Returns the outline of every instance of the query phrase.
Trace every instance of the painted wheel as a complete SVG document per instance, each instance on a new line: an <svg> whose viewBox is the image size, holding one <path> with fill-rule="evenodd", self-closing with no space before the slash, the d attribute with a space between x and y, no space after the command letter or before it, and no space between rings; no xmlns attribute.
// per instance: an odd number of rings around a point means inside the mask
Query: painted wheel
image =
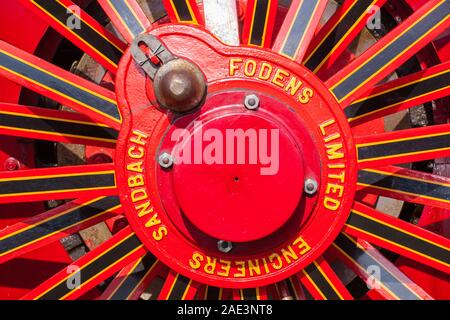
<svg viewBox="0 0 450 320"><path fill-rule="evenodd" d="M11 299L382 299L449 299L450 267L449 213L450 207L450 125L447 105L449 92L448 39L450 4L448 0L409 1L236 1L123 1L115 0L85 1L81 8L70 1L19 0L3 6L31 18L32 36L11 35L7 22L17 22L19 15L7 18L0 31L0 72L3 86L0 107L1 160L5 167L0 173L0 298ZM85 67L64 65L64 47L85 53ZM93 225L107 230L108 239L89 238ZM86 251L68 256L67 247L78 240ZM52 165L43 165L43 157L57 156ZM66 158L81 157L76 163Z"/></svg>

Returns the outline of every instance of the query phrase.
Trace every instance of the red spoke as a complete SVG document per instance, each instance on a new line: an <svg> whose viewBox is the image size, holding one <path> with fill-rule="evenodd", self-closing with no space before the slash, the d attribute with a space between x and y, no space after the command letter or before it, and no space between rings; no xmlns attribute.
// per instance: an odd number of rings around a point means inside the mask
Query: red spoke
<svg viewBox="0 0 450 320"><path fill-rule="evenodd" d="M450 274L450 240L402 220L389 216L356 202L350 216L346 224L345 232L356 237L362 238L374 244L419 262Z"/></svg>
<svg viewBox="0 0 450 320"><path fill-rule="evenodd" d="M165 266L150 253L146 253L146 254L122 269L114 278L114 279L103 293L99 300L137 300L143 292L147 289L150 284L159 274Z"/></svg>
<svg viewBox="0 0 450 320"><path fill-rule="evenodd" d="M162 289L158 298L160 300L190 300L194 299L200 286L200 284L172 270L170 270L164 284Z"/></svg>
<svg viewBox="0 0 450 320"><path fill-rule="evenodd" d="M163 0L164 6L172 22L177 23L184 23L196 25L200 25L203 24L203 20L195 0Z"/></svg>
<svg viewBox="0 0 450 320"><path fill-rule="evenodd" d="M99 122L110 126L116 129L120 129L121 117L115 99L115 93L57 67L47 62L10 45L0 40L0 75L4 76L8 79L80 112Z"/></svg>
<svg viewBox="0 0 450 320"><path fill-rule="evenodd" d="M353 300L353 298L344 285L323 257L321 257L315 261L298 274L299 279L313 297L318 300Z"/></svg>
<svg viewBox="0 0 450 320"><path fill-rule="evenodd" d="M376 169L367 169L359 171L358 180L358 189L364 192L371 193L414 203L438 207L450 210L450 178L438 176L435 175L393 166L387 167L380 167Z"/></svg>
<svg viewBox="0 0 450 320"><path fill-rule="evenodd" d="M0 134L22 137L41 140L47 140L57 142L77 144L92 145L110 148L114 148L118 134L117 131L104 125L93 122L87 117L77 113L25 106L6 104L0 103Z"/></svg>
<svg viewBox="0 0 450 320"><path fill-rule="evenodd" d="M450 156L450 124L443 124L434 126L396 131L361 137L356 137L356 146L358 153L358 164L360 168L365 168L402 163L413 162L443 157Z"/></svg>
<svg viewBox="0 0 450 320"><path fill-rule="evenodd" d="M99 246L87 254L40 285L21 299L28 300L70 300L78 298L120 270L127 265L144 255L146 250L135 234L127 227Z"/></svg>
<svg viewBox="0 0 450 320"><path fill-rule="evenodd" d="M129 44L132 43L133 39L151 28L151 24L145 14L136 0L99 0L98 2L111 20L112 23L116 29Z"/></svg>
<svg viewBox="0 0 450 320"><path fill-rule="evenodd" d="M434 100L445 97L450 94L450 62L444 62L444 63L410 75L403 77L375 87L367 96L354 102L343 110L350 122L354 125L397 112Z"/></svg>
<svg viewBox="0 0 450 320"><path fill-rule="evenodd" d="M433 298L406 276L393 264L376 250L370 244L363 240L356 240L343 232L335 241L333 245L334 252L359 276L365 281L370 289L374 290L381 295L384 299L391 300L431 300Z"/></svg>
<svg viewBox="0 0 450 320"><path fill-rule="evenodd" d="M290 277L290 278L284 281L277 283L274 285L279 299L284 300L306 300L305 294L303 289L298 279L298 277Z"/></svg>
<svg viewBox="0 0 450 320"><path fill-rule="evenodd" d="M248 0L247 4L244 24L242 33L243 43L244 44L267 48L271 47L271 42L274 24L278 7L278 0Z"/></svg>
<svg viewBox="0 0 450 320"><path fill-rule="evenodd" d="M345 107L355 100L371 90L373 86L393 72L448 27L448 15L450 11L450 3L445 0L430 0L401 24L351 63L327 81L327 84L333 94L343 107Z"/></svg>
<svg viewBox="0 0 450 320"><path fill-rule="evenodd" d="M311 43L307 51L304 61L305 66L320 76L327 68L333 64L348 47L366 25L369 18L375 12L371 12L371 8L381 7L387 0L346 0L338 10L320 30Z"/></svg>
<svg viewBox="0 0 450 320"><path fill-rule="evenodd" d="M94 197L116 195L117 193L114 170L114 164L103 164L101 165L87 165L68 167L62 167L13 171L5 172L0 172L0 203L29 202L49 200L74 199L87 196Z"/></svg>
<svg viewBox="0 0 450 320"><path fill-rule="evenodd" d="M90 198L78 199L71 202L8 227L0 232L0 264L32 251L84 229L94 225L113 216L120 210L121 206L118 197L102 197L98 198Z"/></svg>
<svg viewBox="0 0 450 320"><path fill-rule="evenodd" d="M204 291L201 297L202 300L226 300L226 294L227 289L209 286L204 286Z"/></svg>
<svg viewBox="0 0 450 320"><path fill-rule="evenodd" d="M356 143L358 154L358 163L360 168L364 168L403 163L413 162L443 157L450 156L450 124L444 124L427 127L410 129L384 133L356 138Z"/></svg>
<svg viewBox="0 0 450 320"><path fill-rule="evenodd" d="M108 70L113 73L117 72L118 63L126 48L126 45L108 31L86 13L69 0L50 1L44 0L20 0L24 5L29 8L38 16L42 18L52 27L101 64ZM76 27L72 27L67 23L70 17L78 19L80 25ZM76 7L76 11L72 10Z"/></svg>
<svg viewBox="0 0 450 320"><path fill-rule="evenodd" d="M257 300L268 300L268 295L267 288L265 287L260 287L260 288L238 289L234 289L232 292L232 299L235 300L246 300L250 301Z"/></svg>
<svg viewBox="0 0 450 320"><path fill-rule="evenodd" d="M324 0L313 1L303 0L293 0L285 19L279 31L273 47L273 50L298 62L302 63L305 53L312 39L328 1Z"/></svg>

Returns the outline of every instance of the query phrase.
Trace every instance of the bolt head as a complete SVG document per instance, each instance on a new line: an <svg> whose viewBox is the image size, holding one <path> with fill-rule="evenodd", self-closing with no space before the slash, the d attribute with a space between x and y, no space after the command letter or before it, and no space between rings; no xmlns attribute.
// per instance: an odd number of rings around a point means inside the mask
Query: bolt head
<svg viewBox="0 0 450 320"><path fill-rule="evenodd" d="M317 192L318 188L318 184L316 180L310 178L305 180L304 189L306 194L310 195L314 195Z"/></svg>
<svg viewBox="0 0 450 320"><path fill-rule="evenodd" d="M188 112L202 104L207 92L207 85L206 80L202 72L195 64L183 59L175 59L163 65L157 72L154 79L154 90L157 101L161 106L174 112L181 113Z"/></svg>
<svg viewBox="0 0 450 320"><path fill-rule="evenodd" d="M169 154L165 152L159 156L159 157L158 161L161 167L165 169L168 169L172 167L174 163L174 161L173 157Z"/></svg>
<svg viewBox="0 0 450 320"><path fill-rule="evenodd" d="M253 94L249 94L251 95L247 95L245 98L244 104L247 109L251 110L255 110L259 108L260 102L260 101L257 95Z"/></svg>
<svg viewBox="0 0 450 320"><path fill-rule="evenodd" d="M217 243L218 250L221 252L226 253L230 252L232 249L232 243L229 241L219 240Z"/></svg>

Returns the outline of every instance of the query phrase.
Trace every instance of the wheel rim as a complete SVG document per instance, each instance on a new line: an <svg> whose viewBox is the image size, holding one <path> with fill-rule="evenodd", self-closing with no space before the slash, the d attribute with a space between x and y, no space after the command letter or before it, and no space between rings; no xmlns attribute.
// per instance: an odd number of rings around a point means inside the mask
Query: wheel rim
<svg viewBox="0 0 450 320"><path fill-rule="evenodd" d="M4 42L0 43L0 75L78 111L73 113L1 103L2 134L51 141L114 148L118 141L113 163L42 169L20 170L13 160L7 163L10 171L0 173L0 203L76 199L61 206L0 231L0 262L4 263L77 231L124 212L130 225L71 265L79 270L71 275L66 268L31 291L24 298L71 299L80 297L105 280L119 272L103 293L102 298L137 298L157 276L167 276L157 295L160 299L227 298L304 298L303 287L315 299L352 299L352 295L329 265L335 257L349 265L362 280L376 284L369 295L390 299L428 299L433 297L416 285L372 246L378 246L428 266L447 276L449 271L449 239L418 226L379 212L364 204L364 195L373 194L449 210L449 178L398 167L399 164L446 157L450 154L448 124L373 134L356 134L351 128L422 103L446 97L448 92L447 61L416 73L378 85L385 78L447 28L449 7L447 1L430 1L419 8L407 19L365 52L332 76L327 77L327 67L337 60L366 24L368 3L349 1L314 35L327 1L319 1L314 4L293 0L278 34L273 34L278 2L249 1L239 9L245 9L242 40L219 31L234 19L230 32L236 29L238 8L231 8L225 22L211 18L218 8L207 2L199 8L194 1L163 1L172 23L182 23L175 26L153 26L135 1L98 1L125 41L131 44L136 36L146 31L159 36L171 51L196 63L207 76L211 89L203 107L207 111L210 98L213 112L219 90L228 90L227 97L237 89L248 91L236 96L237 102L253 91L261 95L262 111L266 103L264 85L239 83L228 74L213 79L222 84L214 86L212 76L220 73L218 61L206 63L185 46L180 39L201 39L215 50L285 67L288 72L312 87L318 94L311 97L312 105L331 105L337 123L341 124L348 154L346 197L337 224L318 220L324 228L323 241L311 242L312 255L295 269L273 270L261 279L253 281L220 280L206 273L202 276L187 272L189 257L177 258L177 251L183 243L171 242L160 249L148 243L142 224L135 221L126 182L130 178L122 170L131 163L124 159L129 149L129 131L145 127L152 144L150 155L153 162L147 170L155 172L159 143L165 144L161 124L154 124L168 113L164 110L149 106L154 117L141 115L151 126L139 123L137 110L152 101L140 93L148 91L148 81L134 70L129 53L119 60L127 46L86 14L82 15L82 29L69 29L58 20L71 4L68 0L57 5L39 1L23 3L100 63L114 76L117 94L58 68ZM223 233L217 225L211 230L198 214L199 207L182 204L188 219L214 238ZM338 23L349 23L353 18L353 23L340 41L327 42L326 38ZM224 41L249 47L226 47L203 31L204 22ZM320 191L312 206L318 209L325 199L324 190L326 183L319 179ZM77 291L66 284L78 274L85 275ZM171 231L168 220L150 225L167 228L156 230L163 234ZM233 240L250 242L269 235L255 233L253 238L241 238L238 234ZM382 276L374 279L368 270L375 265ZM167 201L188 192L177 187L176 195L169 196ZM318 75L320 80L304 69L297 64L304 64ZM243 58L241 78L249 78ZM134 283L133 290L126 292L125 280ZM145 271L134 277L129 276L143 265ZM160 188L152 186L147 194L161 193ZM363 19L357 19L348 12L359 12ZM163 179L164 169L151 184ZM157 212L169 212L168 206L161 206ZM272 53L261 51L255 47L271 48ZM244 256L237 256L236 260L251 256L250 249ZM130 117L141 126L130 126ZM406 92L413 85L418 91ZM216 290L213 286L233 288ZM175 234L181 227L173 225ZM326 128L323 121L315 124ZM380 6L385 1L374 1ZM285 224L290 215L279 224ZM287 132L297 132L289 127Z"/></svg>

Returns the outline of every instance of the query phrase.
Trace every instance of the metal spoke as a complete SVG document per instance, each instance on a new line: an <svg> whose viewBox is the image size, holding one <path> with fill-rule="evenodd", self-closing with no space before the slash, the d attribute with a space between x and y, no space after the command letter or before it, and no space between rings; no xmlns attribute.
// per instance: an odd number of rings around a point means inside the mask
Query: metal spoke
<svg viewBox="0 0 450 320"><path fill-rule="evenodd" d="M258 288L238 289L233 289L232 296L233 300L246 300L251 301L268 300L268 295L266 287L262 287Z"/></svg>
<svg viewBox="0 0 450 320"><path fill-rule="evenodd" d="M115 93L69 72L59 68L26 52L12 46L3 41L0 41L0 75L4 76L10 80L15 82L36 92L83 113L94 120L112 127L116 129L120 129L121 118L115 98Z"/></svg>
<svg viewBox="0 0 450 320"><path fill-rule="evenodd" d="M269 48L271 44L274 24L278 7L278 0L248 0L246 10L246 12L242 36L243 40L243 44Z"/></svg>
<svg viewBox="0 0 450 320"><path fill-rule="evenodd" d="M200 286L198 283L172 270L170 270L162 288L160 294L158 298L160 300L191 300L195 297Z"/></svg>
<svg viewBox="0 0 450 320"><path fill-rule="evenodd" d="M172 22L177 23L184 23L188 24L197 25L203 24L203 20L201 16L197 5L195 0L163 0L164 7L165 7L168 14Z"/></svg>
<svg viewBox="0 0 450 320"><path fill-rule="evenodd" d="M122 269L114 278L114 279L109 285L100 297L100 300L137 300L155 278L165 266L150 253L146 253L146 254Z"/></svg>
<svg viewBox="0 0 450 320"><path fill-rule="evenodd" d="M141 257L146 253L146 249L129 227L127 227L119 232L111 238L84 256L43 283L21 299L28 300L72 300L81 296L132 262ZM80 280L79 286L67 285L76 278Z"/></svg>
<svg viewBox="0 0 450 320"><path fill-rule="evenodd" d="M358 153L358 163L360 168L364 168L403 163L413 162L448 156L450 155L450 124L444 124L427 127L410 129L384 133L356 138L356 145Z"/></svg>
<svg viewBox="0 0 450 320"><path fill-rule="evenodd" d="M425 205L430 205L441 208L450 210L450 178L392 166L387 167L379 167L375 169L369 169L361 170L358 175L358 189L362 192L371 193L410 202Z"/></svg>
<svg viewBox="0 0 450 320"><path fill-rule="evenodd" d="M433 100L445 97L450 94L450 62L445 62L438 65L410 75L377 86L366 96L354 102L345 108L344 111L351 124L355 125L378 118L416 106Z"/></svg>
<svg viewBox="0 0 450 320"><path fill-rule="evenodd" d="M151 24L136 0L99 0L98 2L109 17L112 23L117 30L130 45L134 38L143 33L151 28Z"/></svg>
<svg viewBox="0 0 450 320"><path fill-rule="evenodd" d="M302 283L313 297L318 300L353 300L353 298L344 285L323 257L321 257L315 261L303 270L298 276Z"/></svg>
<svg viewBox="0 0 450 320"><path fill-rule="evenodd" d="M274 284L276 294L280 300L306 300L305 293L299 281L298 277L294 276L288 279L278 283Z"/></svg>
<svg viewBox="0 0 450 320"><path fill-rule="evenodd" d="M112 148L114 147L118 136L118 132L112 128L94 122L89 118L81 114L26 106L6 104L0 103L0 134L42 140L47 140L57 142L90 145Z"/></svg>
<svg viewBox="0 0 450 320"><path fill-rule="evenodd" d="M355 100L371 90L373 86L386 77L400 66L442 32L448 27L448 16L450 12L450 3L445 0L430 0L401 24L351 63L326 82L332 93L344 108Z"/></svg>
<svg viewBox="0 0 450 320"><path fill-rule="evenodd" d="M375 13L369 9L381 7L387 0L346 0L338 10L320 30L311 43L307 51L307 53L303 62L305 66L320 76L330 66L337 61L340 56L348 47L353 40L359 35L361 31L367 24L367 22L371 15Z"/></svg>
<svg viewBox="0 0 450 320"><path fill-rule="evenodd" d="M68 0L51 1L43 0L21 0L22 3L33 11L38 16L42 18L52 27L93 58L111 72L116 73L119 60L126 48L126 45L107 30L80 8L75 5L72 1ZM79 22L79 26L71 26L68 22L70 18L76 18Z"/></svg>
<svg viewBox="0 0 450 320"><path fill-rule="evenodd" d="M341 259L359 276L367 283L369 289L376 290L384 299L391 300L432 300L433 298L406 276L393 264L368 243L363 240L356 240L345 233L341 233L333 244L334 250Z"/></svg>
<svg viewBox="0 0 450 320"><path fill-rule="evenodd" d="M273 47L273 50L298 62L302 63L304 56L311 41L327 4L327 0L310 1L304 0L293 0L286 17L279 31Z"/></svg>
<svg viewBox="0 0 450 320"><path fill-rule="evenodd" d="M32 251L40 248L50 243L89 227L109 218L113 216L120 210L121 206L118 197L102 197L98 198L88 198L78 199L71 202L8 227L0 232L0 264Z"/></svg>
<svg viewBox="0 0 450 320"><path fill-rule="evenodd" d="M113 164L105 164L103 165L85 165L79 166L24 170L4 172L0 172L0 203L29 202L48 200L73 199L85 196L97 197L102 196L117 195L114 168Z"/></svg>
<svg viewBox="0 0 450 320"><path fill-rule="evenodd" d="M359 203L356 203L346 224L345 232L356 237L362 238L372 243L424 264L450 274L450 240L419 227L399 219L386 215Z"/></svg>

